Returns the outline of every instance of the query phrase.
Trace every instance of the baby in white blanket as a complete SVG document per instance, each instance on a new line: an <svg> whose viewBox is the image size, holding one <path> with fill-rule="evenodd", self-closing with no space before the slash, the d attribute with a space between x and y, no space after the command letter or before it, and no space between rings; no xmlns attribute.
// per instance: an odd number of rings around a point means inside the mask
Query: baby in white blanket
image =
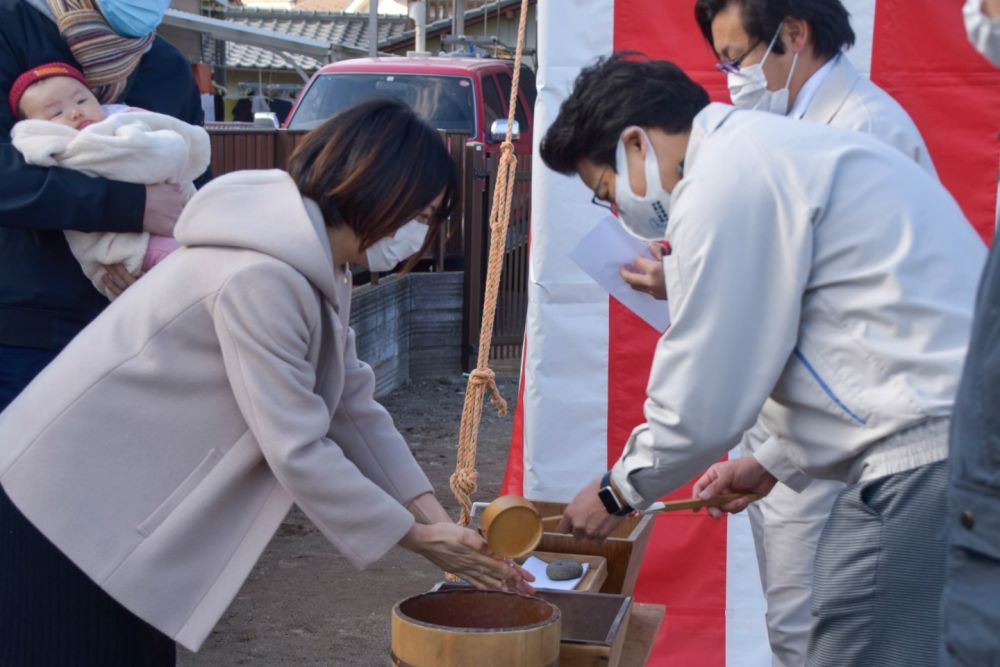
<svg viewBox="0 0 1000 667"><path fill-rule="evenodd" d="M53 63L34 68L20 76L11 88L9 101L16 118L21 119L11 130L12 142L29 164L69 168L118 181L145 184L174 183L190 197L195 191L192 181L206 171L210 160L210 141L205 130L165 115L117 105L101 105L89 89L82 72L64 63ZM95 287L111 300L115 295L102 281L107 266L122 263L132 275L147 271L178 247L175 239L146 233L84 232L66 230L65 234L70 249Z"/></svg>

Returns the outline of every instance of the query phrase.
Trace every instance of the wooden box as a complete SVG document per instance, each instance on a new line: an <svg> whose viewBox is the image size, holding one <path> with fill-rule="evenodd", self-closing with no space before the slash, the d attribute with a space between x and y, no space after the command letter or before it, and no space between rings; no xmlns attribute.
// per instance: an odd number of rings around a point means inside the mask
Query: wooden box
<svg viewBox="0 0 1000 667"><path fill-rule="evenodd" d="M562 623L559 662L560 667L617 667L624 644L633 599L628 596L570 591L540 590L535 595L559 607L562 617Z"/></svg>
<svg viewBox="0 0 1000 667"><path fill-rule="evenodd" d="M575 554L555 553L535 551L529 554L547 563L559 560L574 560L581 563L590 564L587 572L574 589L575 591L588 592L599 592L607 577L607 567L605 558L599 556Z"/></svg>
<svg viewBox="0 0 1000 667"><path fill-rule="evenodd" d="M559 667L617 667L621 658L633 603L631 596L571 591L547 590L537 590L536 596L557 606L562 614L559 659ZM434 590L448 590L454 588L467 588L468 584L443 582L437 585Z"/></svg>
<svg viewBox="0 0 1000 667"><path fill-rule="evenodd" d="M552 532L545 532L536 550L540 551L564 554L577 554L603 556L607 564L607 577L600 591L605 593L630 595L633 591L642 561L652 530L654 515L650 514L627 518L611 536L601 544L593 541L576 539L571 535ZM563 503L531 500L543 517L561 515L567 505Z"/></svg>

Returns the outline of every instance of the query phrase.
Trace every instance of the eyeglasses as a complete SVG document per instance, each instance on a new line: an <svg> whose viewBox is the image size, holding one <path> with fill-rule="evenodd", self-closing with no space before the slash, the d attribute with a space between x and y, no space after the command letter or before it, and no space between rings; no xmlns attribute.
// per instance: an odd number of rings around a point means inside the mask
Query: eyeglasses
<svg viewBox="0 0 1000 667"><path fill-rule="evenodd" d="M592 204L601 208L603 208L612 212L616 212L616 206L612 203L599 198L595 193L591 200Z"/></svg>
<svg viewBox="0 0 1000 667"><path fill-rule="evenodd" d="M725 74L736 74L740 72L741 65L742 61L762 43L762 40L757 40L750 48L737 58L728 60L721 61L715 64L716 69Z"/></svg>
<svg viewBox="0 0 1000 667"><path fill-rule="evenodd" d="M615 204L598 197L597 191L594 189L591 203L594 205L612 212L613 213L617 213L617 208ZM601 173L597 182L599 187L609 167L606 167Z"/></svg>

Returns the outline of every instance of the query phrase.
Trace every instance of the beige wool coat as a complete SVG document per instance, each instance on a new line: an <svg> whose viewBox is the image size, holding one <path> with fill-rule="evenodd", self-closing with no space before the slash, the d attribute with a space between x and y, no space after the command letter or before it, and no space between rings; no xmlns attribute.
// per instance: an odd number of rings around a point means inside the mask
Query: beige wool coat
<svg viewBox="0 0 1000 667"><path fill-rule="evenodd" d="M190 201L175 229L182 247L127 291L75 339L0 416L0 484L22 512L93 580L130 610L190 650L197 650L230 603L294 501L351 563L361 568L380 558L406 534L414 520L403 504L432 488L386 411L373 399L374 375L357 357L349 319L351 275L334 268L322 217L315 203L303 198L285 171L240 171L214 180Z"/></svg>

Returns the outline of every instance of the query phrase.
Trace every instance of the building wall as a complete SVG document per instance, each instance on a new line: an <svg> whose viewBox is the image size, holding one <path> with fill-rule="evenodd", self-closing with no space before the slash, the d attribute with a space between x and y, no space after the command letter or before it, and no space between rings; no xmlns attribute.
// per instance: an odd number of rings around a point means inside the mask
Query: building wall
<svg viewBox="0 0 1000 667"><path fill-rule="evenodd" d="M495 11L489 13L485 20L477 17L473 20L467 19L465 25L465 35L471 37L496 37L499 41L512 47L516 46L519 17L519 11L516 7L501 13L499 19ZM526 26L525 49L537 49L538 40L537 17L537 8L534 4L528 8L528 16ZM432 35L427 38L427 51L435 55L442 52L441 37L450 35L451 29ZM388 50L401 56L415 48L411 43ZM536 63L529 55L524 62L536 70ZM455 47L447 46L444 50L450 51Z"/></svg>
<svg viewBox="0 0 1000 667"><path fill-rule="evenodd" d="M167 26L162 26L156 31L159 35L178 48L191 63L202 62L202 46L200 33L188 30L184 30ZM200 14L200 0L171 0L170 8L196 14Z"/></svg>

